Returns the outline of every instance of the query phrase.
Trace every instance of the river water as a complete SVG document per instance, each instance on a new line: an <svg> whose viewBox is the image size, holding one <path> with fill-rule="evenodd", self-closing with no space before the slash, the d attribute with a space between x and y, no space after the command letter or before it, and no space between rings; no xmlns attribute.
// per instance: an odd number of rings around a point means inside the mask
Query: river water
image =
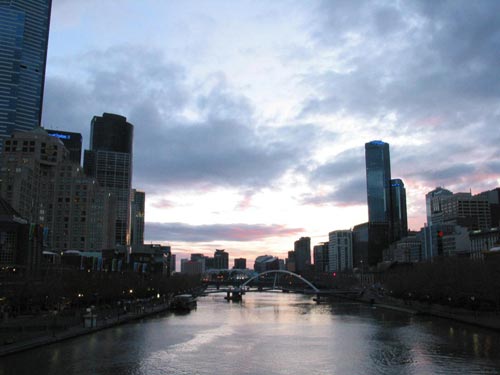
<svg viewBox="0 0 500 375"><path fill-rule="evenodd" d="M167 313L157 317L127 324L45 347L5 357L0 359L0 374L94 374L119 375L194 374L459 374L500 374L500 333L444 320L410 315L351 302L339 301L317 305L308 296L279 293L247 293L241 303L226 302L221 294L213 294L199 299L197 309L185 314Z"/></svg>

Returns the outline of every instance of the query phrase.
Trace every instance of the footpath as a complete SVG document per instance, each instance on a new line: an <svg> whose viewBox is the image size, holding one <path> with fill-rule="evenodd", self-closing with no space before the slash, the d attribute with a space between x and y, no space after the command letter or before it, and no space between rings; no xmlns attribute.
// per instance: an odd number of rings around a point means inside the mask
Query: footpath
<svg viewBox="0 0 500 375"><path fill-rule="evenodd" d="M78 325L73 324L62 328L58 321L54 318L52 318L54 325L42 325L43 330L37 329L41 326L30 326L26 323L22 328L21 332L14 335L7 330L10 323L11 329L15 323L19 328L19 318L12 318L11 322L4 323L0 323L0 331L5 331L0 333L0 357L34 348L93 333L105 329L166 311L170 306L170 301L158 304L152 305L139 306L131 311L122 311L100 316L99 314L92 316L90 313L87 320L83 314ZM30 329L35 332L28 333L23 331L30 331ZM31 319L32 323L36 319Z"/></svg>
<svg viewBox="0 0 500 375"><path fill-rule="evenodd" d="M388 296L380 295L373 291L367 290L358 300L365 303L369 303L376 307L399 311L416 315L427 315L452 320L463 323L469 324L488 329L500 331L500 312L495 312L475 311L459 308L410 300L405 300L393 298Z"/></svg>

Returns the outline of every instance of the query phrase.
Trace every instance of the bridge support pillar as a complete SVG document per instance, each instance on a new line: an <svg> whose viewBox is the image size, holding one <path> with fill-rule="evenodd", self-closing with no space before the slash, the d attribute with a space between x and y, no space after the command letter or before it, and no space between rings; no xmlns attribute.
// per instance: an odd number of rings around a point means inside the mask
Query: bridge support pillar
<svg viewBox="0 0 500 375"><path fill-rule="evenodd" d="M241 290L239 289L236 289L232 290L228 290L226 293L226 297L224 298L228 301L241 301L242 299L242 295L245 293Z"/></svg>

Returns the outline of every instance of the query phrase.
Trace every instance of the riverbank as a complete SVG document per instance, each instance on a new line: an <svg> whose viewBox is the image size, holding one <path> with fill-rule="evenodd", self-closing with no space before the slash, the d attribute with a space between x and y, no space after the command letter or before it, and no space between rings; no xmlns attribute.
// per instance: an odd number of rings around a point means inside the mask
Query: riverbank
<svg viewBox="0 0 500 375"><path fill-rule="evenodd" d="M408 300L403 300L377 294L373 292L365 292L362 296L356 299L360 302L368 303L378 308L382 308L417 315L427 315L456 321L462 323L474 325L483 328L500 331L500 314L496 312L473 311L459 308Z"/></svg>
<svg viewBox="0 0 500 375"><path fill-rule="evenodd" d="M140 308L118 314L101 316L97 315L95 320L89 319L86 323L83 315L81 324L69 326L63 330L57 329L56 325L53 328L49 327L43 331L36 333L30 337L19 339L21 340L11 339L12 335L3 335L3 339L0 345L0 357L31 349L38 347L55 343L77 337L94 333L98 331L160 313L164 312L170 308L170 300L161 304L142 306Z"/></svg>

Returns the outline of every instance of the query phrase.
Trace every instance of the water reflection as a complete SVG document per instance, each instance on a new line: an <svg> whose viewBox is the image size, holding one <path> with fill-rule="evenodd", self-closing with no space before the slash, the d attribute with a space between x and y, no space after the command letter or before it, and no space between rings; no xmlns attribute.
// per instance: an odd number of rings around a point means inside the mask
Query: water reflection
<svg viewBox="0 0 500 375"><path fill-rule="evenodd" d="M118 327L51 346L3 358L0 364L0 374L117 374L150 375L170 373L175 374L305 374L401 374L496 373L500 367L499 334L448 321L408 315L345 301L334 301L330 304L315 304L309 297L290 294L248 293L241 303L228 303L219 295L204 297L199 301L197 310L184 315L166 314L160 317Z"/></svg>

